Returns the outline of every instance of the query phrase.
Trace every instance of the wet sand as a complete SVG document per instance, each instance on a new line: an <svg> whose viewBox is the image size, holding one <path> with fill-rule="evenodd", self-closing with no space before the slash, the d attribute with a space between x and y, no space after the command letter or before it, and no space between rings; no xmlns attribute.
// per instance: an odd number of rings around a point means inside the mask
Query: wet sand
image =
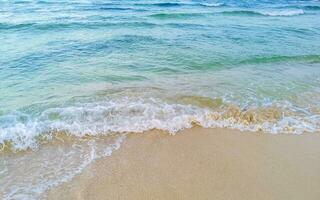
<svg viewBox="0 0 320 200"><path fill-rule="evenodd" d="M238 199L251 200L262 199L285 200L283 199L298 200L304 199L313 200L320 199L320 134L287 135L283 134L274 135L263 133L254 133L223 129L205 129L197 127L192 129L183 131L173 136L157 131L152 131L145 134L130 134L120 149L114 152L112 156L97 160L71 181L49 191L48 199L100 199L138 199L193 199Z"/></svg>

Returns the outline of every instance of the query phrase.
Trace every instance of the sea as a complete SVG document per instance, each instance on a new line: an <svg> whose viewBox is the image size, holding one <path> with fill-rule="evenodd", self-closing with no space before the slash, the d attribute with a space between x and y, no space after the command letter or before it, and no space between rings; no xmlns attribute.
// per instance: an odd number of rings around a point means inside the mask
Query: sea
<svg viewBox="0 0 320 200"><path fill-rule="evenodd" d="M151 130L161 130L165 134L177 134L181 130L194 127L235 129L264 134L312 134L320 131L320 1L284 0L186 0L180 1L152 0L0 0L0 199L45 199L48 190L72 179L94 160L110 155L120 147L128 134L146 134Z"/></svg>

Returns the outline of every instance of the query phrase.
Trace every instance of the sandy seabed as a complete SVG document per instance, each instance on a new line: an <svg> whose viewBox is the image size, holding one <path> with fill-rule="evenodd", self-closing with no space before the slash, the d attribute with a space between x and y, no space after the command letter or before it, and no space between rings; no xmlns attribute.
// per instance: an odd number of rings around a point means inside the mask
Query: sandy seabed
<svg viewBox="0 0 320 200"><path fill-rule="evenodd" d="M222 129L206 129L198 127L182 131L173 136L167 134L160 131L152 131L141 134L130 134L119 150L115 151L112 155L95 161L80 174L70 182L61 185L48 191L48 199L83 199L87 200L122 199L138 200L149 199L187 199L244 200L283 200L320 199L320 134L307 133L302 135L295 135L242 132L236 130Z"/></svg>

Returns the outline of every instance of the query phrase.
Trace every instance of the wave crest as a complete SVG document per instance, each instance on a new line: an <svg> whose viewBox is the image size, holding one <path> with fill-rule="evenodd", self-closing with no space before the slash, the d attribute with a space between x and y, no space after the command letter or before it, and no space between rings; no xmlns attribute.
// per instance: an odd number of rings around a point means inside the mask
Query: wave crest
<svg viewBox="0 0 320 200"><path fill-rule="evenodd" d="M275 11L270 11L260 12L261 14L269 16L292 16L301 15L305 13L303 10L299 9L297 10L291 10Z"/></svg>
<svg viewBox="0 0 320 200"><path fill-rule="evenodd" d="M305 14L305 13L303 10L299 9L295 10L283 10L265 11L258 11L244 10L226 11L221 12L226 15L242 15L251 16L249 15L256 16L258 15L263 16L295 16Z"/></svg>
<svg viewBox="0 0 320 200"><path fill-rule="evenodd" d="M151 6L166 7L172 7L189 6L194 6L211 7L219 7L225 5L222 3L209 3L193 2L167 2L163 3L159 3L143 4L134 4L137 5Z"/></svg>

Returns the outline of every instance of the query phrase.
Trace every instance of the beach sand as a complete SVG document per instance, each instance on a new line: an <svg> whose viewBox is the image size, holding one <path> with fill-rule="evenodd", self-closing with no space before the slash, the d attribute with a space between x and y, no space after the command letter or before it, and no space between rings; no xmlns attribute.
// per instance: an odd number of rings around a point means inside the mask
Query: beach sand
<svg viewBox="0 0 320 200"><path fill-rule="evenodd" d="M240 199L251 200L262 199L283 200L320 199L320 134L287 135L283 134L273 135L265 133L255 133L224 129L206 129L198 127L182 131L173 136L167 134L160 131L151 131L144 134L130 134L119 150L115 151L111 156L95 161L80 174L71 181L49 191L48 199L97 199L101 200L106 199L167 199L216 199Z"/></svg>

